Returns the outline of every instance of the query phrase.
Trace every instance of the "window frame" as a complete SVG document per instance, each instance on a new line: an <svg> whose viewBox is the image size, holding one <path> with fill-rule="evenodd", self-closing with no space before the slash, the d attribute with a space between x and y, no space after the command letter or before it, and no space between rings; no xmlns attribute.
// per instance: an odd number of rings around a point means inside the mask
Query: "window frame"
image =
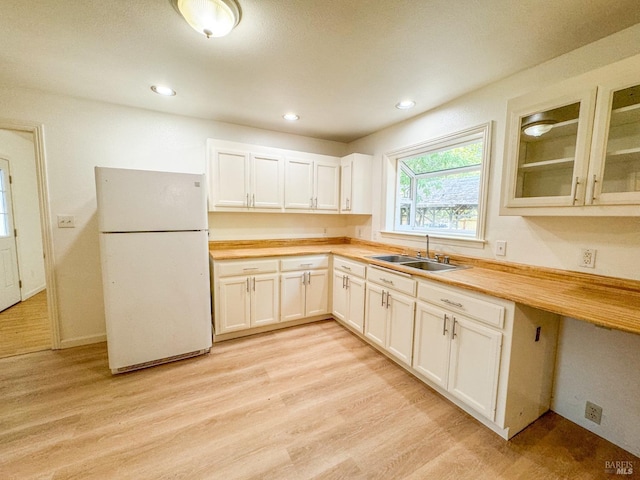
<svg viewBox="0 0 640 480"><path fill-rule="evenodd" d="M390 192L388 196L387 211L392 215L387 215L386 221L387 229L386 233L391 235L412 236L428 234L433 237L454 240L484 243L490 163L491 157L491 139L492 121L483 124L389 152L385 154L389 164L389 172L388 184ZM475 235L461 234L434 228L417 229L411 226L416 214L416 207L411 209L409 226L401 227L398 220L401 206L399 195L400 184L399 179L400 171L404 169L401 160L445 150L472 143L482 141L482 159L479 167L480 173L478 197L478 217ZM411 187L411 205L415 206L416 196L416 180L414 176ZM444 175L457 169L449 169L434 173L422 174L419 176L432 175ZM460 167L460 169L477 169L477 166Z"/></svg>

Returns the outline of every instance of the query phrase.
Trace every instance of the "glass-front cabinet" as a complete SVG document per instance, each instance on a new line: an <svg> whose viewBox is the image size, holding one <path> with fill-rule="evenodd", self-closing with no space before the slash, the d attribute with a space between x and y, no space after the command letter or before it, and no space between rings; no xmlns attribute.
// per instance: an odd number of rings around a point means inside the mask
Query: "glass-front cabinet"
<svg viewBox="0 0 640 480"><path fill-rule="evenodd" d="M553 86L509 101L503 176L502 202L500 211L501 215L597 215L640 216L640 192L640 55Z"/></svg>
<svg viewBox="0 0 640 480"><path fill-rule="evenodd" d="M510 180L506 205L511 207L528 206L570 206L584 203L585 181L589 159L589 145L591 138L596 92L595 88L574 94L560 96L548 101L531 106L520 106L510 103L510 136L508 140L506 161L510 163L507 175Z"/></svg>
<svg viewBox="0 0 640 480"><path fill-rule="evenodd" d="M587 203L604 205L611 204L640 204L640 74L636 84L621 87L609 85L600 86L596 115L596 126L599 130L594 130L592 155L593 167L590 179L590 188Z"/></svg>

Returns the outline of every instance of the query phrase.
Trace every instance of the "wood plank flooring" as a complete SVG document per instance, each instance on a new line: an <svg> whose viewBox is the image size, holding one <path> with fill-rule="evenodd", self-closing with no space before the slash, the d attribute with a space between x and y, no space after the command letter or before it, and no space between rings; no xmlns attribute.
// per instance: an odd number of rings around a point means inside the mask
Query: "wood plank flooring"
<svg viewBox="0 0 640 480"><path fill-rule="evenodd" d="M605 461L632 461L638 472L640 459L551 412L509 442L503 440L333 321L325 321L216 344L209 355L113 377L109 372L105 344L0 359L0 478L5 479L407 479L586 479L617 478L605 472Z"/></svg>
<svg viewBox="0 0 640 480"><path fill-rule="evenodd" d="M51 349L52 344L50 323L48 315L46 289L27 299L1 312L0 313L0 358L27 353Z"/></svg>

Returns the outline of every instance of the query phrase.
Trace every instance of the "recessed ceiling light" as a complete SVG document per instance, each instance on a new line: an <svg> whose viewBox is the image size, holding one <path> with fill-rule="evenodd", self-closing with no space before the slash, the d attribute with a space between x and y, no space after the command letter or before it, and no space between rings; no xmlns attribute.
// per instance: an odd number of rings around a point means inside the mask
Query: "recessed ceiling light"
<svg viewBox="0 0 640 480"><path fill-rule="evenodd" d="M174 96L176 95L176 91L169 87L161 85L154 85L150 87L152 91L160 95L167 96Z"/></svg>
<svg viewBox="0 0 640 480"><path fill-rule="evenodd" d="M411 100L405 100L401 101L394 106L399 109L409 109L415 106L415 101Z"/></svg>
<svg viewBox="0 0 640 480"><path fill-rule="evenodd" d="M288 121L295 121L299 120L300 117L297 114L293 113L287 113L283 115L283 118Z"/></svg>

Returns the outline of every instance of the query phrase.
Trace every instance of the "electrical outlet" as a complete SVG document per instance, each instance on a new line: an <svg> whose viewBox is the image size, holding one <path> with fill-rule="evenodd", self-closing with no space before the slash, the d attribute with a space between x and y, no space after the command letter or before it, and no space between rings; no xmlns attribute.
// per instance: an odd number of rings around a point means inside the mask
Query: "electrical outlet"
<svg viewBox="0 0 640 480"><path fill-rule="evenodd" d="M595 266L596 254L597 250L595 249L583 249L582 248L578 263L578 267L592 268L596 267Z"/></svg>
<svg viewBox="0 0 640 480"><path fill-rule="evenodd" d="M506 254L506 248L507 242L503 240L497 240L495 244L495 255L498 256L505 256Z"/></svg>
<svg viewBox="0 0 640 480"><path fill-rule="evenodd" d="M601 424L602 412L602 407L599 406L591 402L587 401L585 411L585 418L599 425Z"/></svg>
<svg viewBox="0 0 640 480"><path fill-rule="evenodd" d="M58 228L74 228L75 226L75 216L71 215L57 215L57 224Z"/></svg>

